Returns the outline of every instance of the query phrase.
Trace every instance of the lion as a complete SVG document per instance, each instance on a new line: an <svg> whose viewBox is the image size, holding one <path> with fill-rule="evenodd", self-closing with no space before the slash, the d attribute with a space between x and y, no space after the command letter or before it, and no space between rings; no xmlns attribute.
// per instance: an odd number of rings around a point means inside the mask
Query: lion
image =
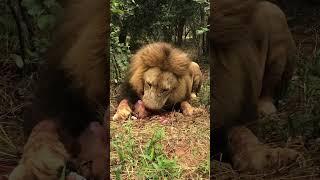
<svg viewBox="0 0 320 180"><path fill-rule="evenodd" d="M210 57L212 72L211 84L212 84L212 111L213 136L214 142L211 148L213 157L222 153L225 161L230 161L235 169L242 171L261 171L289 164L298 158L298 154L295 150L284 148L272 148L260 142L252 132L252 126L248 126L258 120L259 114L266 115L270 115L277 111L275 104L285 93L293 73L295 65L295 43L288 27L286 18L282 10L275 5L267 1L249 0L216 0L211 2L211 14L209 19L210 27L209 37Z"/></svg>
<svg viewBox="0 0 320 180"><path fill-rule="evenodd" d="M40 80L37 82L31 109L25 112L28 116L25 120L25 125L28 125L30 129L26 129L27 142L24 147L22 157L17 166L10 175L9 179L15 180L24 179L58 179L61 174L63 167L68 167L70 163L75 167L81 167L89 162L91 166L90 171L78 169L82 176L86 178L103 179L108 179L107 174L108 148L106 128L106 120L108 115L107 108L108 91L106 82L108 82L109 74L107 73L109 65L107 48L109 44L108 38L110 17L109 1L99 0L71 0L67 1L63 1L64 13L60 22L54 32L54 40L45 55L45 65L40 73ZM105 118L100 116L105 111Z"/></svg>
<svg viewBox="0 0 320 180"><path fill-rule="evenodd" d="M179 104L183 114L188 116L192 115L196 112L196 108L193 108L188 101L192 98L195 98L200 89L202 82L202 74L199 65L191 60L188 56L188 54L168 43L162 42L157 42L146 45L136 52L131 59L127 81L124 83L122 92L127 94L122 95L118 106L117 111L113 117L114 120L126 120L133 112L130 106L136 102L134 110L135 114L139 118L145 118L149 113L147 112L155 112L171 108L177 104Z"/></svg>

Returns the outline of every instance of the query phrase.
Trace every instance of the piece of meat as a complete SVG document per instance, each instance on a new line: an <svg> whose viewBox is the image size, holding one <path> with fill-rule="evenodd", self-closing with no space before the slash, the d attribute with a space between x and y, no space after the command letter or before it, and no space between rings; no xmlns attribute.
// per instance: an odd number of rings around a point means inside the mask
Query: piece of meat
<svg viewBox="0 0 320 180"><path fill-rule="evenodd" d="M143 102L142 100L138 100L134 106L134 113L137 118L140 119L146 118L149 114L149 113L145 107Z"/></svg>

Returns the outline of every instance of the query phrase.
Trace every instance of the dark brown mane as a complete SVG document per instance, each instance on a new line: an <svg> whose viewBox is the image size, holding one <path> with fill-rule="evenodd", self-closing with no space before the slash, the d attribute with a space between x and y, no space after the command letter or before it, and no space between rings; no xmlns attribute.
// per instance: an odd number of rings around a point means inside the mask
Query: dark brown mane
<svg viewBox="0 0 320 180"><path fill-rule="evenodd" d="M44 58L46 63L40 74L40 80L37 84L33 102L33 115L31 122L26 120L26 124L45 119L54 119L58 121L59 125L71 135L75 137L79 135L88 125L92 121L103 120L99 111L97 112L98 107L106 108L107 100L107 89L108 75L107 71L109 67L107 59L107 34L109 34L108 14L109 2L102 0L70 0L63 3L64 13L61 17L61 21L57 23L52 45L48 50Z"/></svg>

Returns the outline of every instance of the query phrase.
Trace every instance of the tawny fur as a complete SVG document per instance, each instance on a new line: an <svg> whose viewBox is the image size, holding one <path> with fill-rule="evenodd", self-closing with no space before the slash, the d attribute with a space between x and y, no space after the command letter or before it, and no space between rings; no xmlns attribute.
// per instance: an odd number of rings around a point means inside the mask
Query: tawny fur
<svg viewBox="0 0 320 180"><path fill-rule="evenodd" d="M149 44L139 50L132 58L130 66L130 75L129 82L131 86L139 95L143 94L144 82L143 76L146 71L153 67L159 67L161 71L165 71L173 73L177 77L179 85L177 85L175 90L171 94L169 100L172 103L177 103L190 98L193 83L194 79L192 79L194 74L198 78L201 73L199 66L192 69L190 66L194 64L188 56L188 55L179 49L175 48L171 45L167 43L159 42L155 43ZM198 83L196 89L201 86L201 82L197 81ZM200 70L193 70L197 68Z"/></svg>
<svg viewBox="0 0 320 180"><path fill-rule="evenodd" d="M62 21L58 22L54 34L53 42L46 55L46 64L40 75L40 80L38 83L35 94L35 98L33 103L35 108L34 112L42 114L43 118L56 118L63 128L65 128L74 136L78 136L88 125L92 121L99 120L101 111L106 108L108 74L107 72L109 68L107 46L108 45L107 36L110 30L107 22L109 22L107 9L109 4L102 0L97 0L93 1L87 0L72 0L64 2L65 9L62 16ZM81 12L81 17L77 14ZM79 125L74 126L75 123Z"/></svg>
<svg viewBox="0 0 320 180"><path fill-rule="evenodd" d="M203 80L202 73L200 70L200 68L198 64L194 62L192 62L189 67L190 70L192 75L193 83L192 88L192 92L196 94L199 93L201 86Z"/></svg>
<svg viewBox="0 0 320 180"><path fill-rule="evenodd" d="M241 119L246 119L245 122L257 119L257 105L260 98L267 97L276 101L287 87L293 72L295 60L295 45L288 27L285 16L281 10L271 3L252 0L241 1L235 0L224 1L220 0L214 2L215 8L210 18L210 22L212 29L209 34L210 40L210 49L211 57L214 62L214 69L211 80L213 87L213 96L217 107L213 109L217 111L216 117L217 125L224 124L228 125L233 124L237 121L243 123Z"/></svg>
<svg viewBox="0 0 320 180"><path fill-rule="evenodd" d="M104 98L107 90L106 85L106 70L108 65L107 56L107 34L111 31L107 27L107 19L108 15L106 10L109 6L106 1L96 0L94 2L87 0L68 0L70 1L64 2L66 7L62 22L55 33L55 41L53 46L49 51L47 61L50 64L61 67L73 81L73 87L84 88L87 96L90 101L99 102ZM79 13L81 11L81 16L75 14ZM105 82L103 83L95 83L97 82Z"/></svg>
<svg viewBox="0 0 320 180"><path fill-rule="evenodd" d="M53 180L57 179L57 170L65 165L65 163L68 159L69 155L65 149L64 146L59 139L58 133L58 129L55 123L47 120L43 120L35 126L31 134L27 143L25 144L22 157L17 166L12 172L9 177L9 180L16 180L39 179L44 179Z"/></svg>
<svg viewBox="0 0 320 180"><path fill-rule="evenodd" d="M281 96L286 89L291 78L293 71L295 59L295 45L291 34L288 27L284 13L277 7L269 2L254 0L216 0L211 3L210 32L209 31L210 45L210 57L213 64L212 69L213 69L211 81L212 91L212 118L213 127L218 130L213 132L223 132L221 130L229 132L231 128L237 125L243 126L258 119L258 111L265 113L271 113L275 111L274 104ZM214 134L213 139L217 139L214 149L219 149L226 145L226 138L221 135L226 135L229 133ZM255 154L242 154L251 158L261 159L262 153L254 155ZM249 163L248 165L240 167L255 168L253 163L245 160L241 163ZM241 141L240 137L246 137L240 135L245 131L238 131L238 141ZM239 146L244 149L256 145L254 144ZM237 152L229 148L232 154ZM267 147L261 149L267 152ZM257 169L265 166L262 164ZM291 155L288 154L283 157Z"/></svg>
<svg viewBox="0 0 320 180"><path fill-rule="evenodd" d="M191 93L197 93L200 89L202 81L202 74L199 65L196 63L191 61L187 53L167 43L161 42L156 42L144 46L133 55L129 68L128 80L128 84L123 91L133 91L133 93L126 95L120 99L135 99L130 101L131 104L135 104L140 98L143 102L144 106L153 110L158 110L162 109L164 105L171 106L189 100L191 96ZM132 112L130 108L127 107L122 110L120 106L119 106L114 118L119 119L116 117L127 117L128 109ZM156 94L165 88L169 89L169 93L167 99L151 94ZM145 88L147 81L152 83L154 88L153 93L148 94ZM129 96L137 96L137 98L133 98Z"/></svg>
<svg viewBox="0 0 320 180"><path fill-rule="evenodd" d="M164 71L168 71L173 73L177 76L180 77L188 74L188 69L190 65L191 61L187 54L176 48L174 48L168 43L159 42L157 43L148 44L135 53L131 60L130 69L130 76L131 76L129 81L133 88L135 90L140 93L143 91L143 75L149 68L154 67L158 67Z"/></svg>
<svg viewBox="0 0 320 180"><path fill-rule="evenodd" d="M40 80L37 84L33 101L32 110L26 113L31 114L30 119L25 119L25 124L35 124L39 122L32 131L31 136L27 132L26 136L29 136L20 162L18 166L13 172L11 179L29 179L33 177L43 179L55 179L59 176L57 168L62 168L70 158L78 160L75 165L78 166L84 161L92 161L92 172L85 178L106 179L108 159L105 154L108 150L106 127L101 126L109 123L103 122L102 111L107 109L108 95L107 84L109 77L107 72L109 68L108 57L108 35L110 31L109 22L110 22L109 15L109 1L99 0L69 0L63 1L64 13L62 18L54 32L53 44L49 48L45 58L45 65L40 73ZM28 178L23 176L28 174ZM88 149L89 146L94 148Z"/></svg>

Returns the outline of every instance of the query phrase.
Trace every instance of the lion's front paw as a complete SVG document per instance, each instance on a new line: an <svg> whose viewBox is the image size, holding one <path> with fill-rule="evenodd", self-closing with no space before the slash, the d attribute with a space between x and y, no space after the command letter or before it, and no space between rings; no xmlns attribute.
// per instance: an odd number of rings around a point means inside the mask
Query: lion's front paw
<svg viewBox="0 0 320 180"><path fill-rule="evenodd" d="M121 120L119 121L125 120L131 115L132 111L128 103L128 100L125 99L120 102L118 107L117 110L116 114L113 116L113 120Z"/></svg>
<svg viewBox="0 0 320 180"><path fill-rule="evenodd" d="M194 108L186 101L185 101L181 103L181 107L182 113L186 116L192 116L194 112Z"/></svg>
<svg viewBox="0 0 320 180"><path fill-rule="evenodd" d="M200 108L196 108L191 106L189 102L185 101L181 103L181 107L182 113L186 116L196 116L201 114L204 113L204 110Z"/></svg>
<svg viewBox="0 0 320 180"><path fill-rule="evenodd" d="M197 97L198 96L194 93L191 93L191 99L196 99Z"/></svg>
<svg viewBox="0 0 320 180"><path fill-rule="evenodd" d="M292 149L284 148L272 148L268 146L261 143L257 138L248 128L244 127L234 127L229 133L229 145L231 152L232 156L232 160L234 168L240 171L261 172L267 170L276 169L290 164L296 160L299 154L298 152Z"/></svg>
<svg viewBox="0 0 320 180"><path fill-rule="evenodd" d="M12 180L37 179L47 179L49 180L54 179L58 179L59 174L59 170L62 170L69 156L63 145L59 140L58 134L54 122L50 121L42 121L34 128L26 144L24 147L24 151L21 159L17 167L11 172L9 179Z"/></svg>
<svg viewBox="0 0 320 180"><path fill-rule="evenodd" d="M254 147L249 147L233 155L233 162L234 168L240 171L261 172L266 171L264 170L278 169L282 167L286 166L294 162L297 158L299 154L298 152L292 149L284 148L271 148L264 145L257 145Z"/></svg>
<svg viewBox="0 0 320 180"><path fill-rule="evenodd" d="M277 110L275 106L272 101L272 99L264 98L263 98L259 100L258 105L258 110L260 114L265 115L269 115L273 114L277 112Z"/></svg>
<svg viewBox="0 0 320 180"><path fill-rule="evenodd" d="M187 108L182 110L183 115L188 116L192 116L194 113L193 114L194 110L191 106L191 108Z"/></svg>

